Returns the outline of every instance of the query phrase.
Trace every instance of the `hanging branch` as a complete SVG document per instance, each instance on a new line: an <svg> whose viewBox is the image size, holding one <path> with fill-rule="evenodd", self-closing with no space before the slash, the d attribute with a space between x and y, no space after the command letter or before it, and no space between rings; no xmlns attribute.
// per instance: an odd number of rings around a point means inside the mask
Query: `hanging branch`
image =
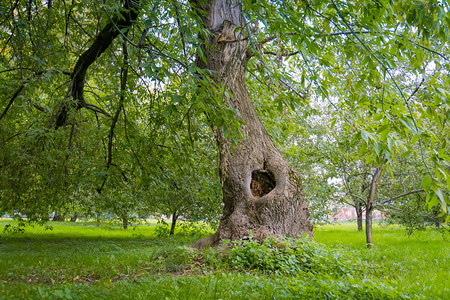
<svg viewBox="0 0 450 300"><path fill-rule="evenodd" d="M406 210L393 206L389 205L385 206L390 209L392 209L398 211L416 218L422 218L427 219L440 225L438 226L450 233L450 229L445 226L445 223L443 223L437 218L429 215L425 215L415 214Z"/></svg>
<svg viewBox="0 0 450 300"><path fill-rule="evenodd" d="M181 40L183 48L183 53L186 60L188 59L186 52L186 50L185 37L183 32L181 28L181 23L180 18L179 9L177 5L176 1L173 1L173 3L176 13L176 17L177 23L181 38Z"/></svg>
<svg viewBox="0 0 450 300"><path fill-rule="evenodd" d="M121 75L120 79L121 83L120 88L120 92L119 105L112 120L112 122L109 133L108 138L107 159L106 170L108 170L112 164L112 150L114 134L114 130L124 105L125 95L127 83L128 75L128 53L127 44L125 40L123 43L123 65L121 69ZM107 180L106 176L102 184L97 190L100 194ZM122 173L126 181L128 181L124 173Z"/></svg>
<svg viewBox="0 0 450 300"><path fill-rule="evenodd" d="M398 91L400 96L403 100L410 116L414 127L416 132L413 134L416 134L418 138L422 161L428 172L433 179L432 174L427 163L426 162L424 156L423 144L422 139L419 133L419 129L417 125L416 120L412 112L412 110L406 98L404 93L398 84L391 71L380 59L361 39L356 33L341 13L339 9L334 0L331 1L338 15L342 20L345 25L352 33L352 34L356 39L362 46L384 69L391 79L395 87Z"/></svg>
<svg viewBox="0 0 450 300"><path fill-rule="evenodd" d="M13 95L5 108L0 116L0 120L2 120L4 116L5 116L12 105L16 99L20 94L25 87L28 82L29 82L36 77L40 76L47 72L52 71L54 70L50 69L49 70L35 71L34 74L25 79ZM63 74L70 75L70 73L66 72L60 72Z"/></svg>
<svg viewBox="0 0 450 300"><path fill-rule="evenodd" d="M424 190L422 189L417 189L415 190L414 190L407 192L401 194L390 198L385 200L378 204L375 205L377 206L383 206L399 198L401 198L408 195L418 193L424 192Z"/></svg>
<svg viewBox="0 0 450 300"><path fill-rule="evenodd" d="M36 76L43 74L43 72L36 72L35 74L31 76L22 83L11 98L9 102L5 108L3 112L0 116L0 121L5 116L15 100L19 95L29 81Z"/></svg>

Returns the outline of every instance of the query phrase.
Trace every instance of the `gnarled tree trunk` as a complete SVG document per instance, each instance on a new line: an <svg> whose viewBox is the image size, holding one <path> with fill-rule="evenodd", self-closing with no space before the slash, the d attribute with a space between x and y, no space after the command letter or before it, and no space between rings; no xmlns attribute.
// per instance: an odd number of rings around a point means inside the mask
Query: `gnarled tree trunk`
<svg viewBox="0 0 450 300"><path fill-rule="evenodd" d="M232 97L227 97L228 105L238 111L238 116L245 124L241 129L243 136L238 145L233 148L229 140L224 137L220 130L216 130L215 134L220 154L220 171L223 194L224 209L217 232L212 236L198 241L192 246L200 248L209 245L215 245L222 239L234 240L248 237L250 230L255 238L262 240L267 236L282 235L296 237L305 233L313 237L313 227L308 220L309 212L302 188L300 174L292 168L276 147L263 126L253 105L245 83L245 70L248 60L247 41L243 40L243 35L237 30L243 23L239 4L235 1L223 0L211 0L209 6L202 8L209 13L204 19L204 23L212 33L207 39L208 46L204 48L206 63L199 59L198 66L213 71L216 83L224 87Z"/></svg>

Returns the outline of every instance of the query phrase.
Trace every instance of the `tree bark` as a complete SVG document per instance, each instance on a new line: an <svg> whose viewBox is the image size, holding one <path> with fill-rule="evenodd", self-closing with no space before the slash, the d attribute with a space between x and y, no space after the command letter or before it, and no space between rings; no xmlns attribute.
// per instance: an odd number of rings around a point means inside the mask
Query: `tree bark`
<svg viewBox="0 0 450 300"><path fill-rule="evenodd" d="M363 215L362 207L361 203L357 200L356 204L355 202L355 207L357 218L357 229L358 231L362 231L363 227L362 225L363 221L362 217Z"/></svg>
<svg viewBox="0 0 450 300"><path fill-rule="evenodd" d="M170 231L169 235L174 235L174 231L175 231L176 224L178 217L179 217L177 212L174 212L172 215L172 219Z"/></svg>
<svg viewBox="0 0 450 300"><path fill-rule="evenodd" d="M70 219L70 222L76 222L78 217L78 213L76 212L74 212L74 213Z"/></svg>
<svg viewBox="0 0 450 300"><path fill-rule="evenodd" d="M371 205L370 207L366 207L366 244L368 248L372 248L373 246L372 226L372 212L373 210Z"/></svg>
<svg viewBox="0 0 450 300"><path fill-rule="evenodd" d="M384 165L380 165L382 166L375 168L372 177L369 194L366 204L366 243L368 248L372 248L373 244L372 229L372 213L374 208L373 204L376 196L378 182L381 176L383 169Z"/></svg>
<svg viewBox="0 0 450 300"><path fill-rule="evenodd" d="M123 229L127 229L128 227L128 222L129 224L128 220L128 216L127 215L123 215L122 218L122 223Z"/></svg>
<svg viewBox="0 0 450 300"><path fill-rule="evenodd" d="M214 131L220 154L220 174L222 186L224 207L218 230L214 235L196 242L193 247L201 248L210 245L215 245L222 239L236 240L252 235L257 239L261 240L268 236L281 235L297 237L305 233L313 238L313 227L308 220L309 212L303 192L300 174L292 168L276 147L261 122L254 107L245 82L245 70L249 57L247 53L247 40L242 40L244 35L237 30L243 23L240 7L236 1L222 0L212 0L207 7L202 8L209 13L203 20L205 25L212 34L205 39L208 46L204 47L206 63L199 58L196 63L200 68L211 70L214 75L213 79L217 85L224 87L231 96L226 98L228 106L236 110L239 118L245 124L240 128L243 135L238 145L233 148L230 141L218 129Z"/></svg>
<svg viewBox="0 0 450 300"><path fill-rule="evenodd" d="M53 221L57 222L61 222L65 221L65 218L61 215L60 215L57 213L55 213L53 219Z"/></svg>

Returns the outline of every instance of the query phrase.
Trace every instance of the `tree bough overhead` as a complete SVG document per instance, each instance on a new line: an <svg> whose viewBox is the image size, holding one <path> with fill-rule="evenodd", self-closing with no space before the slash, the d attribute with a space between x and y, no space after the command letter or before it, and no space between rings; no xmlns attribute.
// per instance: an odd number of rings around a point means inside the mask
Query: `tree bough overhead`
<svg viewBox="0 0 450 300"><path fill-rule="evenodd" d="M71 75L71 82L67 94L70 95L74 103L75 108L79 109L84 107L109 116L107 112L93 105L86 102L84 95L84 89L87 71L90 65L94 63L101 55L112 43L115 38L121 33L124 34L138 17L139 0L125 0L120 13L108 22L99 33L92 44L79 58ZM55 118L56 127L65 126L68 121L69 103L65 100L59 109Z"/></svg>
<svg viewBox="0 0 450 300"><path fill-rule="evenodd" d="M261 122L254 107L245 82L246 65L252 53L247 50L248 42L241 33L244 23L240 5L237 1L213 0L203 6L198 2L193 4L201 11L207 12L207 16L202 18L204 24L211 33L207 38L204 50L206 60L198 59L197 64L199 68L212 71L214 82L225 90L224 96L229 107L234 109L244 125L241 126L242 137L234 148L229 139L218 129L214 129L220 155L220 171L223 194L224 209L217 232L213 235L196 242L193 246L198 247L217 244L222 238L234 240L248 237L251 233L256 239L263 239L268 236L285 235L296 237L305 233L313 237L313 227L308 220L309 212L302 188L300 174L292 168L276 147Z"/></svg>

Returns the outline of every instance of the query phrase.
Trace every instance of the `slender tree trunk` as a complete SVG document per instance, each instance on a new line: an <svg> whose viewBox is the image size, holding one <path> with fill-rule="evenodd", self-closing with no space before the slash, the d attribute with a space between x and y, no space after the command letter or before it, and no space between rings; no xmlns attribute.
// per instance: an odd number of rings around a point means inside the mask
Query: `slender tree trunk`
<svg viewBox="0 0 450 300"><path fill-rule="evenodd" d="M367 246L368 248L372 248L373 244L372 229L372 213L374 208L373 205L376 196L377 186L383 170L384 165L380 165L382 166L375 168L373 173L372 175L372 179L370 187L369 194L366 204L366 240Z"/></svg>
<svg viewBox="0 0 450 300"><path fill-rule="evenodd" d="M366 207L366 243L368 248L372 248L373 244L372 227L372 213L373 209L370 207Z"/></svg>
<svg viewBox="0 0 450 300"><path fill-rule="evenodd" d="M363 227L362 225L363 223L362 215L363 216L362 206L360 202L358 202L360 201L356 202L355 207L357 218L357 229L358 231L362 231Z"/></svg>
<svg viewBox="0 0 450 300"><path fill-rule="evenodd" d="M128 222L129 224L128 220L128 216L127 215L123 215L122 218L122 223L123 229L127 229L128 227Z"/></svg>
<svg viewBox="0 0 450 300"><path fill-rule="evenodd" d="M64 217L55 212L53 219L53 221L60 222L65 221Z"/></svg>
<svg viewBox="0 0 450 300"><path fill-rule="evenodd" d="M76 211L70 219L70 222L76 222L76 221L78 217L78 215Z"/></svg>
<svg viewBox="0 0 450 300"><path fill-rule="evenodd" d="M209 14L204 20L204 24L214 35L209 36L206 41L209 46L205 47L206 65L200 58L196 61L200 68L212 70L215 75L214 80L217 85L224 87L231 96L226 98L228 106L236 110L241 121L245 124L240 128L243 135L238 145L233 148L229 140L218 129L214 131L220 154L220 174L222 186L224 207L218 230L213 236L197 241L193 246L198 248L216 244L222 239L236 240L247 237L251 234L260 241L268 236L281 235L296 237L306 233L313 238L313 227L308 220L309 212L303 192L300 174L292 168L276 147L261 122L253 105L245 83L245 70L249 57L247 53L247 40L243 41L244 35L237 30L243 23L240 6L236 1L222 0L215 0L207 7L203 7Z"/></svg>
<svg viewBox="0 0 450 300"><path fill-rule="evenodd" d="M174 212L172 215L172 219L170 231L169 235L174 235L174 231L175 231L176 224L178 217L179 217L177 212Z"/></svg>

